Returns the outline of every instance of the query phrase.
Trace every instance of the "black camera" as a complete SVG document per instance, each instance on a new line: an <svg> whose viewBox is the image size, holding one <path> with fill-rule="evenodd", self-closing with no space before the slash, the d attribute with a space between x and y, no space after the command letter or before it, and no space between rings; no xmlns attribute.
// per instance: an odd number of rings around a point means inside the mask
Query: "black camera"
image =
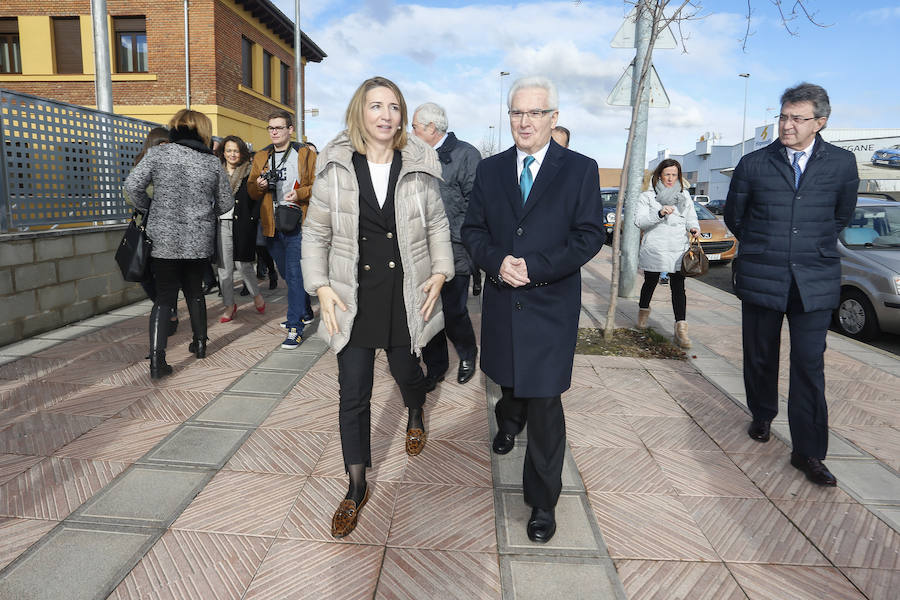
<svg viewBox="0 0 900 600"><path fill-rule="evenodd" d="M273 169L270 169L265 172L261 174L261 177L267 181L267 191L274 194L276 190L277 185L279 178L277 170Z"/></svg>

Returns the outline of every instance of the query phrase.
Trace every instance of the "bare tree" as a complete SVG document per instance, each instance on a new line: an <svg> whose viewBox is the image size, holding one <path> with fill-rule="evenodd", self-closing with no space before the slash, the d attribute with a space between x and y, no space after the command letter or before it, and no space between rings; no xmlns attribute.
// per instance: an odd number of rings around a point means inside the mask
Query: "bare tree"
<svg viewBox="0 0 900 600"><path fill-rule="evenodd" d="M684 0L674 3L669 0L625 0L625 4L634 6L637 10L636 16L639 20L641 11L646 11L650 18L650 39L640 73L633 73L633 85L637 85L637 93L633 97L639 100L633 104L620 185L616 213L616 226L614 230L612 249L612 269L609 306L604 327L604 338L608 340L612 338L615 328L615 313L619 291L621 234L620 227L628 182L628 166L632 156L639 105L645 89L649 82L648 78L652 62L652 55L659 34L671 25L675 25L683 52L687 52L686 44L687 36L682 30L681 25L688 20L702 18L702 1ZM783 0L768 0L778 9L782 25L790 35L797 35L797 29L791 24L797 19L802 17L818 27L828 27L818 21L817 11L811 11L807 5L810 0L790 0L791 6L789 12L785 12ZM741 43L742 49L746 49L749 38L753 33L751 29L752 18L754 13L752 0L747 0L747 28ZM677 8L667 17L665 13L670 4L677 4ZM636 199L627 199L630 203Z"/></svg>
<svg viewBox="0 0 900 600"><path fill-rule="evenodd" d="M480 152L483 159L494 154L496 150L496 145L493 134L491 129L491 133L484 136L477 147Z"/></svg>
<svg viewBox="0 0 900 600"><path fill-rule="evenodd" d="M624 160L620 181L612 248L612 267L610 300L604 328L604 338L611 341L615 328L615 312L617 304L620 270L621 225L626 192L628 184L628 167L631 159L635 136L640 100L643 96L651 66L652 53L659 34L674 22L696 17L700 9L699 2L692 3L688 0L684 0L669 17L665 17L664 10L670 4L670 0L639 0L634 3L637 10L636 19L641 19L641 11L645 11L649 14L651 26L650 39L640 72L633 73L633 85L637 85L637 93L632 97L637 99L633 104ZM682 47L684 39L682 35Z"/></svg>

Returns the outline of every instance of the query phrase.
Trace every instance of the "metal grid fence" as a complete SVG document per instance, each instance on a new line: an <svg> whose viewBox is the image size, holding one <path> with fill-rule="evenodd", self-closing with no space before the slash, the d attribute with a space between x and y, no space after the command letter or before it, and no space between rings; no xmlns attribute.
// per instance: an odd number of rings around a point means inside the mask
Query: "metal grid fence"
<svg viewBox="0 0 900 600"><path fill-rule="evenodd" d="M2 155L0 166L0 232L26 231L36 226L54 227L63 224L95 225L127 219L130 213L122 193L123 183L150 129L157 124L16 92L0 89L0 148Z"/></svg>

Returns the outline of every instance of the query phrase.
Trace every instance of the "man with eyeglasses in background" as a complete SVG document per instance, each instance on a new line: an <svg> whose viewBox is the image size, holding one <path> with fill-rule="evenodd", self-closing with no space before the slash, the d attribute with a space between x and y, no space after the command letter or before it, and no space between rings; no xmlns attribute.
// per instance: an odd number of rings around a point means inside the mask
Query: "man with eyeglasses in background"
<svg viewBox="0 0 900 600"><path fill-rule="evenodd" d="M437 151L443 175L439 181L441 197L450 226L450 236L453 252L455 276L441 287L441 297L445 326L422 350L422 358L425 365L428 391L434 390L438 382L443 380L449 364L448 338L453 345L459 358L457 383L464 384L471 380L476 370L477 344L473 326L467 308L469 276L475 268L461 241L460 235L481 154L474 146L457 138L453 132L448 132L449 124L446 111L436 103L426 102L415 109L411 126L414 134Z"/></svg>
<svg viewBox="0 0 900 600"><path fill-rule="evenodd" d="M581 304L581 267L599 252L605 238L597 162L562 147L550 137L558 117L558 95L555 85L545 77L526 77L513 82L508 95L509 119L515 145L502 153L483 159L478 168L461 239L475 262L488 275L483 289L481 370L501 387L501 396L495 408L498 430L493 442L493 452L504 455L513 449L517 433L529 425L523 472L524 500L533 509L525 531L533 542L546 543L556 531L555 509L561 490L561 475L567 438L560 395L570 387Z"/></svg>
<svg viewBox="0 0 900 600"><path fill-rule="evenodd" d="M280 110L269 115L267 128L272 144L255 153L248 181L248 193L254 201L259 202L260 224L267 248L288 288L287 320L281 324L287 331L287 336L281 348L293 349L301 345L303 328L312 321L314 317L309 297L304 288L300 264L301 252L301 226L307 210L314 179L316 156L305 144L290 141L294 132L292 115L286 111ZM275 224L275 209L281 205L292 205L302 212L295 227L290 231L277 230Z"/></svg>
<svg viewBox="0 0 900 600"><path fill-rule="evenodd" d="M787 315L790 333L790 366L787 410L792 442L791 465L804 473L809 480L818 485L836 486L836 479L824 464L828 442L828 419L825 395L824 360L827 330L840 296L841 266L837 243L838 235L848 224L856 204L859 179L854 154L824 141L818 132L824 129L831 112L828 95L822 87L803 82L782 94L778 140L741 158L734 172L724 210L724 221L740 242L740 253L734 263L736 292L742 303L743 374L748 406L753 417L747 433L751 439L765 444L770 438L770 426L778 411L778 382L782 322Z"/></svg>

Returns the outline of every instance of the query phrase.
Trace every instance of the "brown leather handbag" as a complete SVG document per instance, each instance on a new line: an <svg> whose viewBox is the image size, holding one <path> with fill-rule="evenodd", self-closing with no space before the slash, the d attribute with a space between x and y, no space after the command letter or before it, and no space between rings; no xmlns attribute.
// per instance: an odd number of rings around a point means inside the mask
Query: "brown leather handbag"
<svg viewBox="0 0 900 600"><path fill-rule="evenodd" d="M686 277L696 277L704 275L709 271L709 261L700 244L699 240L693 239L690 243L688 250L683 255L681 261L680 273Z"/></svg>

